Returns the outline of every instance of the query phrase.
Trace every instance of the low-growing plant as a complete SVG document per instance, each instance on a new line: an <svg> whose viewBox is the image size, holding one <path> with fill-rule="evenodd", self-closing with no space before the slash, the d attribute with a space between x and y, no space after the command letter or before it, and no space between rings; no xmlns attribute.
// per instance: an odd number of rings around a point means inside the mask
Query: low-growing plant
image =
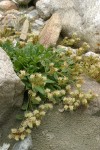
<svg viewBox="0 0 100 150"><path fill-rule="evenodd" d="M7 28L5 25L4 27L3 25L2 30L0 30L0 38L4 38L5 37L6 38L15 34L15 30L12 28Z"/></svg>
<svg viewBox="0 0 100 150"><path fill-rule="evenodd" d="M83 61L83 67L86 73L87 74L91 77L95 79L96 81L100 83L100 57L98 56L84 56Z"/></svg>
<svg viewBox="0 0 100 150"><path fill-rule="evenodd" d="M15 47L9 42L5 42L2 46L10 57L14 65L14 68L16 72L23 82L25 83L26 89L28 96L28 100L24 105L23 107L26 111L28 108L32 109L36 106L42 103L48 102L57 103L62 101L63 96L67 94L66 90L65 89L67 85L72 85L79 81L80 76L82 72L81 64L80 66L81 57L79 56L70 57L66 51L62 51L52 48L45 49L42 45L38 44L34 45L31 43L28 44L22 48L21 49L18 43Z"/></svg>
<svg viewBox="0 0 100 150"><path fill-rule="evenodd" d="M40 126L42 118L43 118L48 110L53 108L53 105L51 104L45 103L47 104L43 104L39 106L39 108L35 110L30 112L26 112L25 115L25 120L23 120L19 128L17 129L11 129L11 134L9 134L9 138L11 139L15 139L16 141L20 140L24 140L24 138L28 136L30 134L33 127L37 127Z"/></svg>
<svg viewBox="0 0 100 150"><path fill-rule="evenodd" d="M66 46L71 46L75 45L80 42L80 38L78 38L76 33L73 33L71 37L66 37L62 40L60 44Z"/></svg>
<svg viewBox="0 0 100 150"><path fill-rule="evenodd" d="M83 72L87 74L89 76L93 78L98 82L100 82L100 58L99 54L98 56L95 56L91 55L87 57L88 56L82 54L85 54L88 50L89 48L90 50L90 47L85 41L82 46L76 49L76 55L78 56L82 56L82 60L81 63ZM73 48L74 47L78 47L78 45L76 45L80 42L80 38L78 38L76 33L75 33L70 37L65 37L60 44L64 46L69 46Z"/></svg>
<svg viewBox="0 0 100 150"><path fill-rule="evenodd" d="M21 42L17 42L14 46L13 41L7 40L4 42L0 42L0 46L5 50L10 57L13 63L14 67L14 69L18 75L25 85L25 99L23 103L22 109L25 110L25 115L24 119L21 124L21 126L17 129L12 129L9 138L13 138L16 140L24 139L27 135L31 133L31 128L35 127L40 125L42 117L45 116L46 111L50 108L52 108L52 104L62 103L64 109L62 110L72 111L80 107L81 106L87 106L96 95L92 92L91 91L87 93L82 92L81 87L82 82L83 84L83 80L82 76L91 66L91 61L89 57L89 59L85 58L83 54L88 50L89 46L87 43L83 43L81 47L76 49L76 53L73 53L71 49L67 50L62 49L58 49L54 47L45 48L44 46L38 43L33 45L33 40L32 38L30 43ZM73 44L76 44L79 40L74 33L72 39L68 39L68 38L63 40L62 44L67 45L73 46ZM97 62L98 61L94 60L95 64L96 67ZM36 43L38 39L36 37L35 42ZM94 77L98 74L97 70L96 73ZM99 66L100 61L97 65ZM90 70L88 73L90 74ZM29 111L31 110L32 112Z"/></svg>
<svg viewBox="0 0 100 150"><path fill-rule="evenodd" d="M69 96L63 98L64 110L71 111L75 110L81 106L86 106L87 107L90 102L96 97L96 94L91 91L91 90L86 93L85 93L81 90L81 86L78 84L77 83L77 88L74 90L70 92Z"/></svg>

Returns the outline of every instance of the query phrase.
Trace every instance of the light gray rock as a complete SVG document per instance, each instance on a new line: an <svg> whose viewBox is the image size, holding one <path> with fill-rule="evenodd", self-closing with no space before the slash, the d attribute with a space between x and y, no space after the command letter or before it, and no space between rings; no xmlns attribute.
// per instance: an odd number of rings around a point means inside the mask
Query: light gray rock
<svg viewBox="0 0 100 150"><path fill-rule="evenodd" d="M57 48L63 50L61 51L66 51L71 50L72 52L72 54L76 54L77 50L78 49L73 49L73 48L60 45L58 45Z"/></svg>
<svg viewBox="0 0 100 150"><path fill-rule="evenodd" d="M98 57L100 58L100 55L90 51L86 53L85 56L89 56Z"/></svg>
<svg viewBox="0 0 100 150"><path fill-rule="evenodd" d="M8 150L10 146L10 144L4 143L2 147L0 145L0 150Z"/></svg>
<svg viewBox="0 0 100 150"><path fill-rule="evenodd" d="M64 35L72 34L73 32L77 32L81 39L86 41L90 44L92 48L91 50L96 51L100 51L100 0L82 0L84 1L78 0L62 0L64 1L58 0L39 0L36 5L37 9L40 13L41 17L46 18L50 17L53 12L57 11L60 13L62 20L62 24L63 28L62 33Z"/></svg>
<svg viewBox="0 0 100 150"><path fill-rule="evenodd" d="M32 32L34 30L40 31L39 30L41 26L35 22L32 24L32 30L31 28Z"/></svg>
<svg viewBox="0 0 100 150"><path fill-rule="evenodd" d="M30 23L31 27L31 32L35 35L39 35L39 34L44 26L45 23L43 19L41 18L36 19L34 22L32 22Z"/></svg>
<svg viewBox="0 0 100 150"><path fill-rule="evenodd" d="M5 15L1 21L0 24L3 26L11 27L18 31L20 31L22 28L22 26L26 18L23 12L16 11L14 10L9 10L11 11L7 11L5 14Z"/></svg>
<svg viewBox="0 0 100 150"><path fill-rule="evenodd" d="M8 14L6 15L5 15L1 22L1 24L6 26L11 27L18 28L19 24L18 18L16 16L12 14Z"/></svg>
<svg viewBox="0 0 100 150"><path fill-rule="evenodd" d="M53 9L51 4L51 0L40 0L42 1L38 1L36 4L36 7L39 12L40 16L43 18L47 18L51 16L52 14Z"/></svg>
<svg viewBox="0 0 100 150"><path fill-rule="evenodd" d="M32 145L32 140L31 136L28 136L27 138L22 141L15 144L12 150L29 150L30 147L31 149Z"/></svg>
<svg viewBox="0 0 100 150"><path fill-rule="evenodd" d="M36 3L36 7L39 12L40 16L45 19L51 16L53 12L58 11L56 10L61 10L62 9L63 10L69 8L73 8L74 4L72 1L73 0L62 0L64 1L58 0L40 0Z"/></svg>
<svg viewBox="0 0 100 150"><path fill-rule="evenodd" d="M35 22L36 23L41 26L45 25L44 24L44 23L43 19L39 18L40 19L36 19Z"/></svg>
<svg viewBox="0 0 100 150"><path fill-rule="evenodd" d="M31 30L35 30L40 31L44 25L44 23L42 19L40 18L38 19L37 19L33 22L31 26L32 26Z"/></svg>
<svg viewBox="0 0 100 150"><path fill-rule="evenodd" d="M7 115L7 114L13 106L18 106L18 107L22 105L23 99L24 85L14 71L12 63L10 59L7 55L5 51L1 48L0 49L0 122L2 122L5 118Z"/></svg>
<svg viewBox="0 0 100 150"><path fill-rule="evenodd" d="M39 17L38 11L35 9L29 12L29 13L25 15L28 19L33 21Z"/></svg>

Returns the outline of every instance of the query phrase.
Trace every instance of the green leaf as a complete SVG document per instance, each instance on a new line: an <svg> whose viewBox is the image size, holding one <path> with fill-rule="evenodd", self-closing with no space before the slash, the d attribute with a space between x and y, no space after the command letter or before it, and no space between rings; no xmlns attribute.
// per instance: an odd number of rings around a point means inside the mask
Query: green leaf
<svg viewBox="0 0 100 150"><path fill-rule="evenodd" d="M18 114L17 116L16 114L16 119L19 120L23 120L24 119L24 115L20 114Z"/></svg>
<svg viewBox="0 0 100 150"><path fill-rule="evenodd" d="M68 72L68 69L62 69L62 73L64 73Z"/></svg>
<svg viewBox="0 0 100 150"><path fill-rule="evenodd" d="M24 80L23 81L26 87L26 90L31 89L31 87L32 87L30 83Z"/></svg>
<svg viewBox="0 0 100 150"><path fill-rule="evenodd" d="M57 81L58 77L57 73L54 73L54 77Z"/></svg>
<svg viewBox="0 0 100 150"><path fill-rule="evenodd" d="M40 86L36 86L35 89L36 91L44 95L45 91L44 93L44 88Z"/></svg>
<svg viewBox="0 0 100 150"><path fill-rule="evenodd" d="M46 83L54 83L56 82L50 79L48 79L47 78Z"/></svg>
<svg viewBox="0 0 100 150"><path fill-rule="evenodd" d="M36 105L41 103L39 102L38 101L34 99L33 101L32 99L32 104Z"/></svg>
<svg viewBox="0 0 100 150"><path fill-rule="evenodd" d="M56 84L53 86L57 88L56 89L62 90L60 89L62 88L58 85Z"/></svg>
<svg viewBox="0 0 100 150"><path fill-rule="evenodd" d="M72 59L70 59L67 61L69 65L73 65L74 63Z"/></svg>
<svg viewBox="0 0 100 150"><path fill-rule="evenodd" d="M21 108L23 110L27 110L28 108L28 103L24 103Z"/></svg>

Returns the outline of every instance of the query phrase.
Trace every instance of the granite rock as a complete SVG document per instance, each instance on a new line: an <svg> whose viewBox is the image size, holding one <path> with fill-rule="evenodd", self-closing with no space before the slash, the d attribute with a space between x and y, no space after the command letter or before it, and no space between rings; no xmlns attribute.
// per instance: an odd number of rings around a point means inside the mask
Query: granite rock
<svg viewBox="0 0 100 150"><path fill-rule="evenodd" d="M5 118L12 107L17 106L18 106L18 107L22 105L24 92L24 85L14 71L12 63L10 59L7 55L5 51L1 48L0 49L0 122L2 122Z"/></svg>

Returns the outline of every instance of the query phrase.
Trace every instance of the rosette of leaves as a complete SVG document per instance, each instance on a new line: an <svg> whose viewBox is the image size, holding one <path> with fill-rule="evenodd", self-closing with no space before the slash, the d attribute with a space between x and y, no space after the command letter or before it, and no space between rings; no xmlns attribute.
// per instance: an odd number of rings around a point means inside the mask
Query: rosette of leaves
<svg viewBox="0 0 100 150"><path fill-rule="evenodd" d="M7 41L1 45L10 57L13 63L15 71L24 83L26 88L26 91L28 99L24 102L23 109L26 110L29 108L32 109L40 104L44 103L48 101L54 103L58 103L62 101L64 95L68 94L65 89L67 85L72 85L80 80L80 76L82 72L81 63L81 57L79 56L70 57L66 51L59 50L54 48L46 48L39 44L34 45L31 43L27 44L23 47L21 49L20 44L21 43L17 43L15 47L11 42Z"/></svg>
<svg viewBox="0 0 100 150"><path fill-rule="evenodd" d="M82 54L88 50L89 46L85 43L78 49L77 50L76 54L74 54L70 51L71 50L67 51L61 49L51 48L46 48L39 44L38 43L34 45L32 40L31 39L29 40L33 43L26 43L20 42L15 45L11 42L7 40L6 42L1 42L0 45L7 53L10 57L13 63L16 72L25 85L26 89L25 90L25 100L22 109L27 111L26 112L24 118L26 119L22 121L21 126L17 129L12 129L9 138L17 140L23 140L27 135L31 133L31 128L40 126L41 121L42 117L46 115L45 114L47 110L52 108L52 104L47 104L45 103L49 102L54 104L62 102L64 106L64 110L72 111L82 105L86 107L95 96L96 95L90 92L88 93L83 93L80 88L83 81L82 76L81 76L84 72L84 68L88 70L91 66L91 61L89 60L83 61L83 57ZM75 40L67 39L67 43L64 44L73 46L72 45L76 44L79 40L76 36L75 33L72 38ZM71 91L73 86L74 88L75 84L78 89L79 90ZM97 62L98 61L94 60L96 66ZM33 111L29 113L29 109ZM87 62L89 63L87 66ZM99 62L98 65L99 67Z"/></svg>

